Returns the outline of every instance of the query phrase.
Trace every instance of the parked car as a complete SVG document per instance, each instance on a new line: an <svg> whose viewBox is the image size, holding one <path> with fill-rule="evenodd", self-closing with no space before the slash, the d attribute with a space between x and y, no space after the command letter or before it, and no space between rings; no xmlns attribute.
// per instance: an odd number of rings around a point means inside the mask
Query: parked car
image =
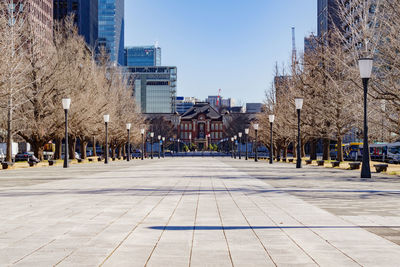
<svg viewBox="0 0 400 267"><path fill-rule="evenodd" d="M40 162L40 160L39 159L35 157L33 152L22 152L24 153L19 153L15 156L15 160L16 162L19 161L29 161Z"/></svg>

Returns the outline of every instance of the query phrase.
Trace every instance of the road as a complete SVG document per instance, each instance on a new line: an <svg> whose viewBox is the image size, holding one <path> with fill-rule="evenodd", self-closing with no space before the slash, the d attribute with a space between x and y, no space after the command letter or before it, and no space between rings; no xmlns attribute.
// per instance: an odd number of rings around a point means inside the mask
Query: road
<svg viewBox="0 0 400 267"><path fill-rule="evenodd" d="M400 210L399 206L400 184L397 177L388 178L376 174L372 180L360 180L358 172L306 166L299 171L293 164L268 164L264 161L258 162L220 158L171 158L126 162L112 162L108 165L98 163L73 166L67 170L57 167L25 169L0 172L0 265L31 266L307 266L396 266L400 260Z"/></svg>

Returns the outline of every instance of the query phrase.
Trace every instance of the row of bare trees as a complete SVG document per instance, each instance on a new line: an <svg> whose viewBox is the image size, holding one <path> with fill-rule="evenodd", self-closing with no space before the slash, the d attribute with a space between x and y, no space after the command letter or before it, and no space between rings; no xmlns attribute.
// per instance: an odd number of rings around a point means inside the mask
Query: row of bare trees
<svg viewBox="0 0 400 267"><path fill-rule="evenodd" d="M64 114L61 103L61 98L71 97L72 102L69 114L69 141L70 157L75 158L75 148L78 138L81 144L82 158L86 157L86 148L89 141L93 142L95 138L99 140L104 140L104 131L103 114L110 114L111 120L109 129L110 145L113 152L118 148L123 148L126 141L126 132L125 123L131 123L135 128L132 132L132 141L140 143L140 128L143 123L142 117L137 113L131 89L121 69L109 62L106 53L100 52L96 59L94 50L88 48L83 38L79 35L71 17L67 17L64 21L55 24L52 40L45 39L35 27L26 12L20 11L14 0L15 8L10 8L10 0L2 0L0 10L0 128L7 131L7 147L6 160L11 162L11 144L14 139L22 139L31 144L33 150L38 159L43 159L43 150L45 145L51 141L56 141L56 159L61 157L64 123Z"/></svg>
<svg viewBox="0 0 400 267"><path fill-rule="evenodd" d="M310 144L310 159L316 159L316 145L318 140L323 140L323 159L329 159L329 144L333 139L337 144L338 160L343 161L342 141L346 135L362 136L363 106L363 90L358 68L358 59L362 57L370 57L374 59L374 68L368 98L368 115L370 140L377 142L392 142L399 139L400 123L400 38L398 34L400 30L400 2L396 0L357 0L351 1L337 0L339 8L337 16L341 19L342 23L339 27L319 37L314 36L310 42L312 47L291 64L290 68L276 66L275 80L266 98L266 111L258 117L259 123L263 126L260 132L261 137L269 146L269 127L268 114L275 114L276 118L274 123L275 149L277 154L283 153L285 158L289 144L296 145L297 123L294 101L295 97L304 97L304 102L301 119L302 135L302 153L304 156L304 144Z"/></svg>

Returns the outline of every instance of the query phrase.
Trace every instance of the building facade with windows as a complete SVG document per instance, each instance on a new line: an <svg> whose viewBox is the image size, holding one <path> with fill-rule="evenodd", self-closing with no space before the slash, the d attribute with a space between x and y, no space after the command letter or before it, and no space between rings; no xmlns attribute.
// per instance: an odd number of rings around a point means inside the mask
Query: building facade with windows
<svg viewBox="0 0 400 267"><path fill-rule="evenodd" d="M199 100L193 97L177 97L176 100L176 110L179 114L183 114L193 107L197 102L201 102Z"/></svg>
<svg viewBox="0 0 400 267"><path fill-rule="evenodd" d="M196 145L199 151L205 149L211 144L216 144L224 138L225 127L223 117L213 106L205 102L200 102L202 103L197 103L190 109L181 116L181 120L180 124L178 128L178 136L180 137L181 141L188 145L191 143Z"/></svg>
<svg viewBox="0 0 400 267"><path fill-rule="evenodd" d="M156 45L154 46L138 46L126 47L124 52L125 60L125 66L161 66L161 48Z"/></svg>
<svg viewBox="0 0 400 267"><path fill-rule="evenodd" d="M317 10L318 14L317 16L318 26L317 24L318 30L318 37L322 37L329 32L335 28L335 25L338 29L342 28L342 23L339 17L339 8L337 0L318 0L317 5Z"/></svg>
<svg viewBox="0 0 400 267"><path fill-rule="evenodd" d="M70 14L74 14L74 19L78 29L80 35L82 35L89 47L94 48L97 44L99 23L98 25L98 6L99 0L54 0L54 20L61 20Z"/></svg>
<svg viewBox="0 0 400 267"><path fill-rule="evenodd" d="M9 1L16 3L8 5L7 2L2 4L4 9L7 9L7 14L10 22L14 22L14 26L20 19L24 20L29 19L30 23L32 23L34 32L39 39L45 43L51 43L53 36L53 0L44 0L40 1L30 0L26 0L22 1Z"/></svg>
<svg viewBox="0 0 400 267"><path fill-rule="evenodd" d="M124 0L98 0L98 22L99 26L98 31L98 46L104 48L108 52L110 56L110 60L117 63L122 66L124 63Z"/></svg>
<svg viewBox="0 0 400 267"><path fill-rule="evenodd" d="M138 108L143 113L174 113L176 110L176 104L177 71L176 67L154 66L150 67L127 67L126 69L134 88L134 94Z"/></svg>

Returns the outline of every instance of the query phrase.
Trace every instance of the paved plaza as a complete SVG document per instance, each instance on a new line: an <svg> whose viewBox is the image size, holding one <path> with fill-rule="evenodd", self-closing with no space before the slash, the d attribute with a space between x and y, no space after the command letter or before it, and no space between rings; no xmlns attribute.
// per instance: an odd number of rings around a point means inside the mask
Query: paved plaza
<svg viewBox="0 0 400 267"><path fill-rule="evenodd" d="M126 162L111 162L108 166L100 163L77 165L65 170L60 167L37 168L5 171L0 172L0 266L254 266L398 266L400 261L400 178L375 174L372 180L359 180L359 172L306 166L299 170L292 164L247 161L228 158L171 158Z"/></svg>

